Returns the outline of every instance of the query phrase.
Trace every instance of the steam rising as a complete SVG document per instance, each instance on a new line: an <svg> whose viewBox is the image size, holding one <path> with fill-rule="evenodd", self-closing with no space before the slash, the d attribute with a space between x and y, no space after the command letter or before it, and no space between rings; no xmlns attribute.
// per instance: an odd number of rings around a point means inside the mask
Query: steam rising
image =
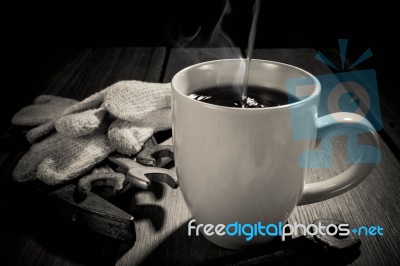
<svg viewBox="0 0 400 266"><path fill-rule="evenodd" d="M183 31L179 26L178 30L178 36L175 40L172 36L172 27L169 28L169 39L173 47L178 48L188 56L192 58L194 62L198 62L205 61L205 58L208 60L213 60L231 58L241 58L240 63L237 70L232 86L239 95L242 95L243 80L244 80L246 64L241 54L240 49L234 49L235 46L232 40L223 29L223 22L225 17L231 13L232 7L229 0L225 0L225 3L217 22L212 28L211 33L203 29L201 25L198 25L195 31L188 35L184 35ZM195 53L189 48L193 47L204 48L217 47L232 48L230 49L216 49L212 50L208 49L202 51L208 53L205 57L199 58L197 53ZM207 14L203 15L207 17Z"/></svg>
<svg viewBox="0 0 400 266"><path fill-rule="evenodd" d="M226 0L225 3L223 10L219 18L217 23L214 28L211 35L210 41L210 45L214 43L223 44L225 44L221 46L231 47L235 47L232 41L227 34L223 31L222 27L222 23L225 16L231 13L232 8L229 0Z"/></svg>
<svg viewBox="0 0 400 266"><path fill-rule="evenodd" d="M177 29L173 25L169 25L168 32L169 40L173 47L177 48L204 47L202 48L211 47L234 47L233 42L229 36L223 31L222 26L224 18L231 13L232 9L231 5L229 0L225 0L225 3L217 22L212 28L210 32L205 28L203 29L201 25L198 25L194 31L188 35L184 35L182 28L178 25ZM173 31L176 30L178 35L176 39L173 38ZM206 17L210 15L206 13L203 15ZM186 11L190 13L190 10L186 10Z"/></svg>

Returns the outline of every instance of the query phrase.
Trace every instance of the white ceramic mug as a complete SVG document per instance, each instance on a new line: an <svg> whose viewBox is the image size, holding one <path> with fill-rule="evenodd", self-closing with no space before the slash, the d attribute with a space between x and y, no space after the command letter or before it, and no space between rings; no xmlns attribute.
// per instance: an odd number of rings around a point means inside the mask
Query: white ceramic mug
<svg viewBox="0 0 400 266"><path fill-rule="evenodd" d="M249 84L280 90L286 93L286 80L294 78L307 78L314 82L309 96L292 104L268 108L251 109L227 107L209 104L192 99L188 95L200 89L236 83L238 70L243 62L239 58L206 62L191 66L178 72L172 80L173 136L176 169L182 191L187 205L198 224L227 224L235 222L254 224L260 221L264 224L286 222L296 206L324 200L338 195L358 185L373 169L374 163L357 163L339 175L321 182L305 184L307 169L299 166L299 157L301 153L314 147L317 134L322 137L335 130L349 127L367 133L369 144L379 148L378 137L372 125L360 116L352 113L336 113L318 118L317 112L321 87L319 81L311 74L299 68L282 63L260 60L253 60L251 66ZM219 236L215 234L211 236L203 235L210 241L221 246L234 249L244 249L250 246L269 242L273 237L258 236L247 242L244 237ZM301 135L306 136L308 140L298 141L292 136L291 114L302 120Z"/></svg>

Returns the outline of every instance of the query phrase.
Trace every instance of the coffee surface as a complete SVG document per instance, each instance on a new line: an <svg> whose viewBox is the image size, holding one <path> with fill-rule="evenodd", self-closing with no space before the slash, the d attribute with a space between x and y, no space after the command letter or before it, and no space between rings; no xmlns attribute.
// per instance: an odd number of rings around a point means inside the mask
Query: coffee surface
<svg viewBox="0 0 400 266"><path fill-rule="evenodd" d="M229 107L246 108L265 108L279 106L288 104L297 101L296 98L284 92L268 88L255 86L248 86L247 93L247 98L245 102L242 102L242 94L231 86L220 86L216 87L212 87L198 90L193 93L189 97L199 101L217 105Z"/></svg>

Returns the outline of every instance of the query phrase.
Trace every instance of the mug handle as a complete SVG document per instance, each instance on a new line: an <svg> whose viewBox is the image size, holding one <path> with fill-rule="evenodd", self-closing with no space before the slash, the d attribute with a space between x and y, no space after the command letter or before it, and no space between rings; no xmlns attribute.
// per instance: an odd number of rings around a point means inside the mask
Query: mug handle
<svg viewBox="0 0 400 266"><path fill-rule="evenodd" d="M303 205L322 201L334 197L347 191L358 185L360 183L366 178L380 159L379 144L379 139L375 129L370 122L358 114L345 112L338 112L321 117L317 119L317 132L318 138L324 138L331 132L342 129L351 129L365 133L368 138L368 145L376 147L376 152L369 153L365 150L358 160L358 162L342 173L327 180L313 183L305 184L302 196L298 204L299 205ZM372 163L359 163L361 162L367 161Z"/></svg>

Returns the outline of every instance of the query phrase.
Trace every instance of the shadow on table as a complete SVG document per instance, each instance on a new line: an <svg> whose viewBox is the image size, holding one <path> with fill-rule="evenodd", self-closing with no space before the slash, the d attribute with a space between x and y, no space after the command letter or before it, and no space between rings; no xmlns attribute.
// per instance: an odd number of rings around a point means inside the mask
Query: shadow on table
<svg viewBox="0 0 400 266"><path fill-rule="evenodd" d="M53 209L49 207L48 197L19 184L11 184L12 188L9 187L14 193L1 207L2 216L0 253L2 253L0 260L12 264L26 265L55 264L62 264L66 263L70 265L84 264L87 265L113 265L117 259L118 250L120 246L120 241L109 238L90 231L83 226L68 221Z"/></svg>
<svg viewBox="0 0 400 266"><path fill-rule="evenodd" d="M141 265L267 265L347 265L359 257L360 253L358 249L349 252L339 253L328 252L324 250L319 246L314 246L300 247L289 249L280 249L281 244L280 239L277 238L267 245L250 251L235 251L219 247L206 240L203 236L187 236L188 229L187 222L164 241L145 259Z"/></svg>
<svg viewBox="0 0 400 266"><path fill-rule="evenodd" d="M51 208L46 207L48 198L41 194L11 181L9 191L18 191L8 199L6 204L2 204L1 209L3 218L1 229L1 244L0 248L2 261L11 264L42 264L60 261L71 264L114 265L119 256L126 252L121 252L121 242L92 232L83 226L67 221ZM233 251L216 246L201 236L187 236L188 226L186 221L182 226L175 231L167 238L143 261L142 265L262 265L266 263L270 265L287 265L303 263L310 265L345 265L353 261L360 255L356 252L343 255L331 254L315 249L303 249L291 251L280 251L276 252L279 241L256 250L248 251ZM162 207L150 205L135 205L135 219L150 219L156 231L163 227L165 213ZM160 199L165 191L154 189L153 194ZM134 244L124 245L127 251L132 248ZM128 198L132 198L134 191L123 196ZM122 197L121 202L130 202ZM121 206L125 210L129 206ZM158 215L148 216L153 213Z"/></svg>

